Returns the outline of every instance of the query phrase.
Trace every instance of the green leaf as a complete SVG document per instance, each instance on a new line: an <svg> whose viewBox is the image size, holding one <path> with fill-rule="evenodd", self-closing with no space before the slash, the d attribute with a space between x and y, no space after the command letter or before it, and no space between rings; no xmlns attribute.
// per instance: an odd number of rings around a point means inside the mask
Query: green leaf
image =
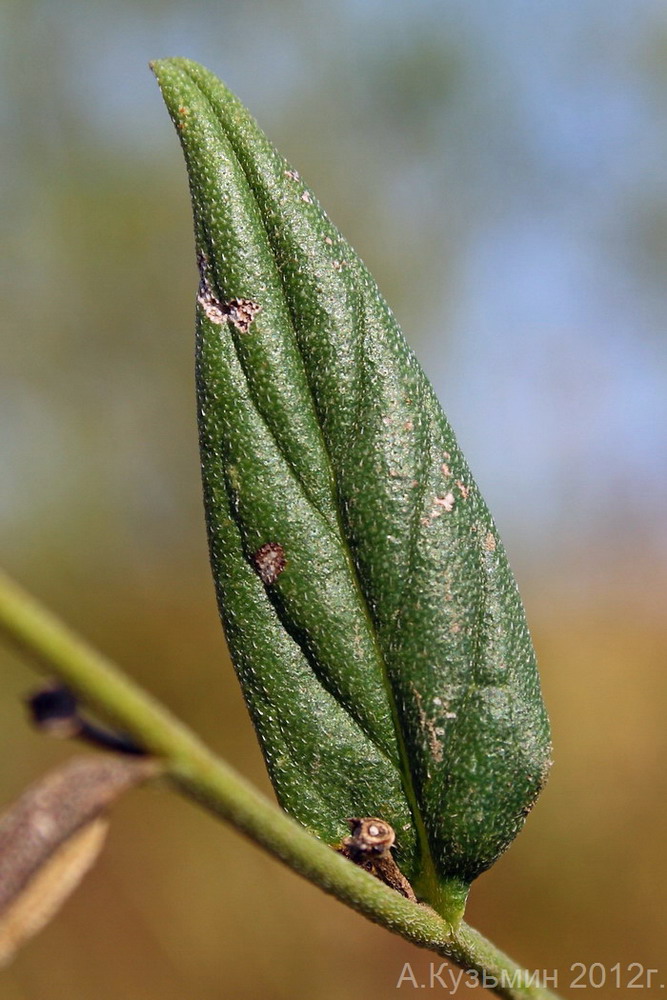
<svg viewBox="0 0 667 1000"><path fill-rule="evenodd" d="M271 145L241 103L209 71L185 59L165 59L152 64L185 153L191 189L200 279L197 314L197 382L204 497L213 572L227 640L281 806L332 846L342 841L350 816L379 816L397 831L397 861L421 897L455 922L460 917L470 882L508 848L544 783L549 761L549 729L521 602L498 535L437 399L366 268L327 217L308 187Z"/></svg>

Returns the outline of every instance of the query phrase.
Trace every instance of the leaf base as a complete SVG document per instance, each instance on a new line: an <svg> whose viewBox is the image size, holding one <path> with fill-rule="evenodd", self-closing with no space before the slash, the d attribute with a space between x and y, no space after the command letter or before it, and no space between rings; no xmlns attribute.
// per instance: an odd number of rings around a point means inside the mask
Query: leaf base
<svg viewBox="0 0 667 1000"><path fill-rule="evenodd" d="M417 897L427 903L450 925L453 932L457 932L463 918L471 884L458 879L451 879L444 881L436 880L431 873L431 877L422 877L413 883Z"/></svg>

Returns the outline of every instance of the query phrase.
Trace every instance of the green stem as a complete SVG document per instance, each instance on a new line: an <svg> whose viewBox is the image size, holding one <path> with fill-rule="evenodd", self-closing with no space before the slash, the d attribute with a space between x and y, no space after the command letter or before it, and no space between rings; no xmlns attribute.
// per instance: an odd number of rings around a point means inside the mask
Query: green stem
<svg viewBox="0 0 667 1000"><path fill-rule="evenodd" d="M0 572L0 632L48 673L59 678L91 706L124 729L152 753L165 759L166 772L181 792L204 804L298 873L375 922L411 941L459 964L507 1000L558 1000L552 992L532 983L530 975L464 922L455 931L429 907L411 902L320 842L285 814L206 748L194 733L10 579Z"/></svg>

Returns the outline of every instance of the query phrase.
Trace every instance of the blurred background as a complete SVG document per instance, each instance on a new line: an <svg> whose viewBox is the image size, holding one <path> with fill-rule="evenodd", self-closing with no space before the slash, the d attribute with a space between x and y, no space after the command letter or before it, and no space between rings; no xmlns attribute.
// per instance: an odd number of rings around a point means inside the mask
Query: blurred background
<svg viewBox="0 0 667 1000"><path fill-rule="evenodd" d="M0 387L0 544L6 569L178 712L245 775L268 790L262 762L224 648L209 579L198 476L192 366L195 270L186 179L178 143L146 63L150 58L183 54L206 64L234 89L305 178L374 273L435 385L503 535L526 603L554 728L555 764L549 785L516 844L472 889L469 920L530 969L558 970L560 992L569 997L574 962L662 969L651 998L667 980L664 842L667 832L665 745L667 390L667 9L661 1L410 0L128 2L4 0L0 8L3 264ZM103 858L59 916L2 975L1 995L9 1000L182 1000L392 997L405 962L426 982L431 956L376 928L304 882L186 801L146 789L119 804ZM30 730L20 701L40 680L24 661L0 648L0 799L5 803L71 750Z"/></svg>

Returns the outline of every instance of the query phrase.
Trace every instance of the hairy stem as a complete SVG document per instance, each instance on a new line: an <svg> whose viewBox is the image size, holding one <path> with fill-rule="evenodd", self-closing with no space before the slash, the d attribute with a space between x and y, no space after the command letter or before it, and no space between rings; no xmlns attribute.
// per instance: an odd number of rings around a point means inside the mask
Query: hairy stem
<svg viewBox="0 0 667 1000"><path fill-rule="evenodd" d="M450 959L473 973L498 995L509 1000L557 1000L556 995L532 981L530 976L465 922L455 931L429 907L410 901L337 853L307 832L249 784L227 764L212 754L193 732L8 577L0 572L0 632L51 676L56 676L92 707L123 728L148 751L164 759L168 776L180 792L202 803L305 878L374 921L412 942Z"/></svg>

